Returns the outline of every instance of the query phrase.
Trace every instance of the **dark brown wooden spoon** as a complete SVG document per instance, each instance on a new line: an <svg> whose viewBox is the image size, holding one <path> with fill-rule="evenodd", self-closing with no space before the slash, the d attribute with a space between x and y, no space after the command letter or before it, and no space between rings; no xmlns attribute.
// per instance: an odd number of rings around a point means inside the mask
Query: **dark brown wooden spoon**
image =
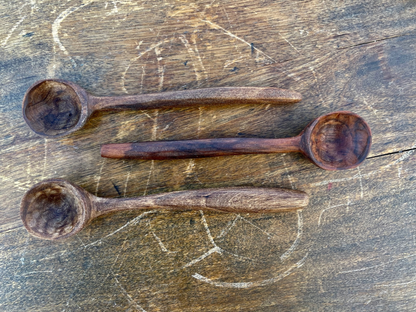
<svg viewBox="0 0 416 312"><path fill-rule="evenodd" d="M98 97L90 95L81 87L70 81L48 79L38 81L31 86L26 93L23 100L23 115L26 122L33 131L42 137L58 137L66 135L82 128L93 111L102 110L148 109L200 105L227 104L243 104L247 103L258 104L268 103L272 104L295 103L301 101L301 95L294 91L275 88L235 87L226 87L201 89L126 96L108 97Z"/></svg>
<svg viewBox="0 0 416 312"><path fill-rule="evenodd" d="M294 190L277 188L264 188L244 187L222 188L182 191L132 198L102 198L94 196L80 187L62 179L49 179L38 183L28 190L22 200L20 211L21 218L28 231L34 236L45 239L56 240L67 238L81 231L91 220L100 215L112 212L135 209L163 208L179 210L211 210L221 212L248 213L266 213L290 211L307 206L309 198L306 193Z"/></svg>
<svg viewBox="0 0 416 312"><path fill-rule="evenodd" d="M321 116L313 121L297 136L292 138L276 139L242 138L230 138L172 141L113 144L101 145L101 157L124 159L173 159L216 156L267 153L301 152L319 167L328 170L339 170L355 168L367 157L370 149L372 136L369 126L361 117L354 113L346 111L340 111Z"/></svg>

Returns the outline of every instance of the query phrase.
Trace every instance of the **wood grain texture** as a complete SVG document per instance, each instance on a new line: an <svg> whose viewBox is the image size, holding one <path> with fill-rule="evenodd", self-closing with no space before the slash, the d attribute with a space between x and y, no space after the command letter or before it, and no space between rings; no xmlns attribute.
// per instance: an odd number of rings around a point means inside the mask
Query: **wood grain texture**
<svg viewBox="0 0 416 312"><path fill-rule="evenodd" d="M260 311L411 311L415 309L415 181L416 35L416 5L414 1L251 1L124 1L106 2L78 0L61 1L0 1L0 130L0 254L2 290L0 294L0 311ZM71 181L97 196L119 198L205 188L240 187L286 187L308 192L311 200L306 210L279 214L232 214L168 211L123 212L95 219L86 229L64 243L45 241L30 237L19 218L19 206L24 193L38 181L57 177ZM373 145L368 159L356 169L339 172L322 171L300 154L230 156L189 160L153 161L101 159L99 151L101 144L150 141L226 138L261 138L270 139L296 136L314 118L338 109L352 111L365 118L373 132ZM22 97L31 84L46 77L71 80L95 95L116 96L216 87L276 87L299 92L304 97L300 103L287 105L243 105L150 110L141 112L96 112L81 130L62 139L41 139L28 128L21 115Z"/></svg>

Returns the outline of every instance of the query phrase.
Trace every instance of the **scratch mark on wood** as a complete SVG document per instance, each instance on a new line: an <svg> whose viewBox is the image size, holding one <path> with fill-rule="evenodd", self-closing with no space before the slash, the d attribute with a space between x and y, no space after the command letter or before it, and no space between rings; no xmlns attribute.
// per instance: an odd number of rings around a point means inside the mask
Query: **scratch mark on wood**
<svg viewBox="0 0 416 312"><path fill-rule="evenodd" d="M366 104L367 107L370 108L376 117L378 117L377 110L373 108L373 106L369 104L368 103L365 98L361 99L363 100L364 104Z"/></svg>
<svg viewBox="0 0 416 312"><path fill-rule="evenodd" d="M165 246L160 238L152 231L151 232L151 233L155 239L158 243L162 250L162 251L166 252L170 252L169 251Z"/></svg>
<svg viewBox="0 0 416 312"><path fill-rule="evenodd" d="M230 29L232 28L232 26L230 22L229 16L226 10L225 11L225 7L222 5L221 4L222 9L224 12L226 16Z"/></svg>
<svg viewBox="0 0 416 312"><path fill-rule="evenodd" d="M140 89L141 94L143 91L144 78L146 73L145 70L146 65L142 65L142 72L141 76Z"/></svg>
<svg viewBox="0 0 416 312"><path fill-rule="evenodd" d="M128 93L128 92L125 87L125 77L130 68L132 64L133 63L138 60L146 54L151 51L158 47L164 43L170 42L170 41L176 39L174 38L170 39L166 39L159 42L150 46L149 48L142 52L138 51L139 55L133 58L129 61L128 65L124 71L121 76L121 86L122 90L126 93ZM144 76L144 68L142 65L142 80ZM141 41L136 48L136 49L140 50Z"/></svg>
<svg viewBox="0 0 416 312"><path fill-rule="evenodd" d="M218 247L213 238L210 231L208 224L204 215L204 212L200 209L201 219L209 240L214 247L209 250L205 253L199 257L191 261L183 266L182 268L186 268L191 266L198 262L199 262L207 257L213 253L217 253L222 254L223 252L222 248ZM239 255L237 255L230 253L231 254L237 257L239 257Z"/></svg>
<svg viewBox="0 0 416 312"><path fill-rule="evenodd" d="M151 224L149 220L147 220L147 224L150 230L150 232L153 236L159 245L162 250L163 251L169 253L175 253L177 252L172 252L168 250L162 241L156 234L153 230Z"/></svg>
<svg viewBox="0 0 416 312"><path fill-rule="evenodd" d="M303 233L303 219L302 210L298 210L297 212L298 218L298 227L297 236L294 242L285 253L280 256L280 258L282 262L290 257L291 253L292 254L299 244L301 237Z"/></svg>
<svg viewBox="0 0 416 312"><path fill-rule="evenodd" d="M213 28L219 30L220 30L225 34L242 42L250 47L250 49L252 48L252 44L243 39L237 36L229 31L225 29L219 25L212 22L212 21L200 19L200 21L201 21L207 24ZM276 61L271 57L259 49L253 46L254 50L256 50L256 51L264 56L274 63L276 63Z"/></svg>
<svg viewBox="0 0 416 312"><path fill-rule="evenodd" d="M26 243L25 241L25 246L22 252L22 254L20 260L22 264L23 266L24 264L25 257L24 259L24 257L26 253L27 248L29 241L30 236L27 236Z"/></svg>
<svg viewBox="0 0 416 312"><path fill-rule="evenodd" d="M47 162L47 140L48 139L44 138L44 159L42 175L42 180L45 179L46 168Z"/></svg>
<svg viewBox="0 0 416 312"><path fill-rule="evenodd" d="M150 210L152 211L147 211L141 214L128 222L121 227L109 234L98 240L88 244L83 247L84 248L85 248L99 244L101 244L103 241L105 239L112 236L117 233L121 231L127 227L131 225L135 225L139 223L139 221L149 214L155 213L158 211L156 210Z"/></svg>
<svg viewBox="0 0 416 312"><path fill-rule="evenodd" d="M138 310L142 312L147 312L141 306L136 303L134 299L130 296L123 286L122 286L115 275L114 274L114 278L117 284L120 288L121 289L123 294L125 295L127 299L130 303L130 304L135 306Z"/></svg>
<svg viewBox="0 0 416 312"><path fill-rule="evenodd" d="M127 188L131 172L131 169L130 169L127 174L125 183L124 188L123 197L126 197Z"/></svg>
<svg viewBox="0 0 416 312"><path fill-rule="evenodd" d="M51 61L48 65L47 68L48 78L54 78L55 76L57 64L56 59L56 48L54 44L53 49L53 57Z"/></svg>
<svg viewBox="0 0 416 312"><path fill-rule="evenodd" d="M194 51L196 52L196 56L199 62L201 70L202 71L204 75L206 80L208 79L208 74L203 64L203 62L198 49L197 44L197 37L196 33L194 33L191 35L191 39L194 45Z"/></svg>
<svg viewBox="0 0 416 312"><path fill-rule="evenodd" d="M59 29L63 20L67 17L72 13L84 7L92 2L93 2L93 0L89 0L82 3L81 5L77 6L73 6L68 8L59 14L58 16L55 20L52 25L52 36L54 41L65 55L69 57L74 67L77 67L77 65L64 46L61 42L59 36Z"/></svg>
<svg viewBox="0 0 416 312"><path fill-rule="evenodd" d="M361 199L363 199L364 195L363 189L362 176L361 172L359 167L357 167L359 180L360 187L360 191Z"/></svg>
<svg viewBox="0 0 416 312"><path fill-rule="evenodd" d="M195 166L195 162L194 159L191 159L189 162L189 163L185 171L186 175L189 176L192 172Z"/></svg>
<svg viewBox="0 0 416 312"><path fill-rule="evenodd" d="M243 57L244 59L244 56L240 56L239 58L232 60L226 62L224 66L224 69L228 67L229 65L239 62L239 59L240 61Z"/></svg>
<svg viewBox="0 0 416 312"><path fill-rule="evenodd" d="M151 164L148 177L145 189L143 196L145 196L147 193L148 187L150 182L151 176L153 172L154 168L154 160L151 160Z"/></svg>
<svg viewBox="0 0 416 312"><path fill-rule="evenodd" d="M378 285L378 287L395 287L406 286L408 285L416 282L416 279L413 279L407 282L398 283L390 284L386 284Z"/></svg>
<svg viewBox="0 0 416 312"><path fill-rule="evenodd" d="M21 274L22 275L16 275L19 276L24 276L37 274L46 273L51 273L54 271L50 270L45 270L47 271L34 271Z"/></svg>
<svg viewBox="0 0 416 312"><path fill-rule="evenodd" d="M304 264L309 253L305 253L307 254L299 261L290 267L284 272L272 278L260 281L252 282L241 282L237 283L229 282L215 281L206 277L196 273L192 275L194 278L217 287L232 288L249 288L266 286L274 283L278 281L291 274L294 269L302 267Z"/></svg>
<svg viewBox="0 0 416 312"><path fill-rule="evenodd" d="M345 206L349 207L350 206L355 204L350 201L349 197L348 196L348 200L346 204L340 204L332 206L330 206L330 201L328 204L328 208L322 210L319 216L318 222L318 226L322 225L321 224L321 221L323 213L331 209L332 209Z"/></svg>
<svg viewBox="0 0 416 312"><path fill-rule="evenodd" d="M101 288L104 284L105 282L108 278L110 274L113 274L114 276L113 268L117 262L118 259L126 243L128 236L127 234L126 238L123 243L119 250L115 259L115 260L111 266L108 271L110 272L106 275L106 276L103 281L100 285L99 288Z"/></svg>
<svg viewBox="0 0 416 312"><path fill-rule="evenodd" d="M213 245L213 246L217 247L217 246L211 234L208 224L204 215L204 212L201 210L200 209L201 219L203 224L206 231L208 237L210 241Z"/></svg>
<svg viewBox="0 0 416 312"><path fill-rule="evenodd" d="M7 36L3 41L2 46L5 46L12 35L13 33L22 22L26 19L27 15L24 16L12 27Z"/></svg>
<svg viewBox="0 0 416 312"><path fill-rule="evenodd" d="M285 38L279 31L278 33L291 47L298 53L300 53L298 49L294 46L293 45L290 41Z"/></svg>
<svg viewBox="0 0 416 312"><path fill-rule="evenodd" d="M240 215L236 216L243 221L249 224L259 230L263 233L268 237L269 240L273 235L272 235L269 233L265 231L261 228L255 224L245 218Z"/></svg>
<svg viewBox="0 0 416 312"><path fill-rule="evenodd" d="M185 36L186 35L181 35L179 38L182 42L186 48L188 53L192 60L192 64L197 82L199 86L201 78L197 64L197 58L194 50L193 50Z"/></svg>
<svg viewBox="0 0 416 312"><path fill-rule="evenodd" d="M152 131L151 140L154 141L157 139L158 120L158 116L159 112L157 109L155 112L154 122L153 124Z"/></svg>
<svg viewBox="0 0 416 312"><path fill-rule="evenodd" d="M95 196L97 196L101 178L103 169L105 162L106 161L103 161L98 174L96 177L96 181L97 179L96 185Z"/></svg>
<svg viewBox="0 0 416 312"><path fill-rule="evenodd" d="M292 189L295 189L292 179L292 178L287 167L285 160L285 155L287 154L282 154L282 158L286 173Z"/></svg>
<svg viewBox="0 0 416 312"><path fill-rule="evenodd" d="M380 264L371 266L365 267L358 269L343 271L342 271L337 274L344 274L358 272L367 270L380 267L395 262L405 259L411 258L416 256L416 254L412 254L398 259L394 259Z"/></svg>
<svg viewBox="0 0 416 312"><path fill-rule="evenodd" d="M317 75L316 76L315 68L312 66L310 66L309 69L313 75L314 76L314 80L315 80L317 88L318 88L319 92L318 96L321 100L323 103L321 95L323 94L321 89L320 86Z"/></svg>
<svg viewBox="0 0 416 312"><path fill-rule="evenodd" d="M197 136L199 139L201 129L201 125L203 120L202 118L203 108L201 107L199 107L199 116L198 123Z"/></svg>
<svg viewBox="0 0 416 312"><path fill-rule="evenodd" d="M163 59L161 56L161 49L160 51L159 47L155 47L155 49L154 50L157 58L158 66L159 81L159 85L158 90L161 91L163 90L164 74L165 69L165 65L162 66L160 63Z"/></svg>
<svg viewBox="0 0 416 312"><path fill-rule="evenodd" d="M86 246L79 236L77 235L76 234L77 239L81 242L81 244L85 249Z"/></svg>
<svg viewBox="0 0 416 312"><path fill-rule="evenodd" d="M220 247L216 246L215 246L199 257L191 261L182 267L182 268L186 268L191 266L198 262L199 262L204 259L210 255L214 253L218 253L220 254L222 253L222 249Z"/></svg>
<svg viewBox="0 0 416 312"><path fill-rule="evenodd" d="M239 218L239 215L235 215L237 216L233 219L235 220L230 220L221 232L219 236L217 237L218 239L226 235L230 231L232 227L234 227L236 222Z"/></svg>

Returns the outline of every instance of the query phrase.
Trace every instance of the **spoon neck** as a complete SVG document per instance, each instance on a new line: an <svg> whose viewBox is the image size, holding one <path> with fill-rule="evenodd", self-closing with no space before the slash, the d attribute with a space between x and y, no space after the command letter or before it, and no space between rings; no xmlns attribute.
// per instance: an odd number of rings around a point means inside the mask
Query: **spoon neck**
<svg viewBox="0 0 416 312"><path fill-rule="evenodd" d="M135 210L152 208L155 205L151 197L124 198L106 198L96 197L94 199L94 203L93 218L108 213L122 211L135 209Z"/></svg>
<svg viewBox="0 0 416 312"><path fill-rule="evenodd" d="M302 152L301 145L302 136L300 135L294 137L286 138L273 139L273 143L271 147L274 150L272 151L278 153L297 152Z"/></svg>
<svg viewBox="0 0 416 312"><path fill-rule="evenodd" d="M134 109L142 109L151 108L146 102L142 95L117 96L111 97L112 96L106 97L99 97L90 95L89 100L89 106L92 111L101 110Z"/></svg>

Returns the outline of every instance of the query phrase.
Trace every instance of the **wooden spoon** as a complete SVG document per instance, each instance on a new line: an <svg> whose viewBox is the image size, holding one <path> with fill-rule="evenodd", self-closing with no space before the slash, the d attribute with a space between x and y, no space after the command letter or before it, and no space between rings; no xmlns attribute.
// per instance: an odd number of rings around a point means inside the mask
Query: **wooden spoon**
<svg viewBox="0 0 416 312"><path fill-rule="evenodd" d="M42 137L58 137L66 135L82 128L93 111L102 110L148 109L198 105L229 104L244 104L248 103L259 104L269 103L273 104L294 103L301 101L301 96L298 92L275 88L237 87L231 87L211 88L159 93L112 97L98 97L90 95L81 87L70 81L48 79L38 81L31 86L26 93L23 100L23 115L26 122L33 131Z"/></svg>
<svg viewBox="0 0 416 312"><path fill-rule="evenodd" d="M173 159L230 155L269 153L301 152L308 157L316 165L327 170L339 170L355 168L367 157L371 144L371 131L367 123L359 115L346 111L340 111L321 116L313 121L297 136L292 138L276 139L244 138L230 138L172 141L115 144L101 145L101 157L124 159Z"/></svg>
<svg viewBox="0 0 416 312"><path fill-rule="evenodd" d="M23 222L28 231L33 235L40 238L52 240L63 239L74 235L83 229L91 220L100 215L112 212L134 209L165 208L179 210L211 210L220 212L251 213L259 213L282 212L298 209L307 206L309 198L307 194L303 192L289 189L242 187L205 189L201 190L178 191L169 193L145 196L136 198L119 198L113 199L96 197L80 187L62 179L50 179L37 183L23 197L20 210L20 214Z"/></svg>

